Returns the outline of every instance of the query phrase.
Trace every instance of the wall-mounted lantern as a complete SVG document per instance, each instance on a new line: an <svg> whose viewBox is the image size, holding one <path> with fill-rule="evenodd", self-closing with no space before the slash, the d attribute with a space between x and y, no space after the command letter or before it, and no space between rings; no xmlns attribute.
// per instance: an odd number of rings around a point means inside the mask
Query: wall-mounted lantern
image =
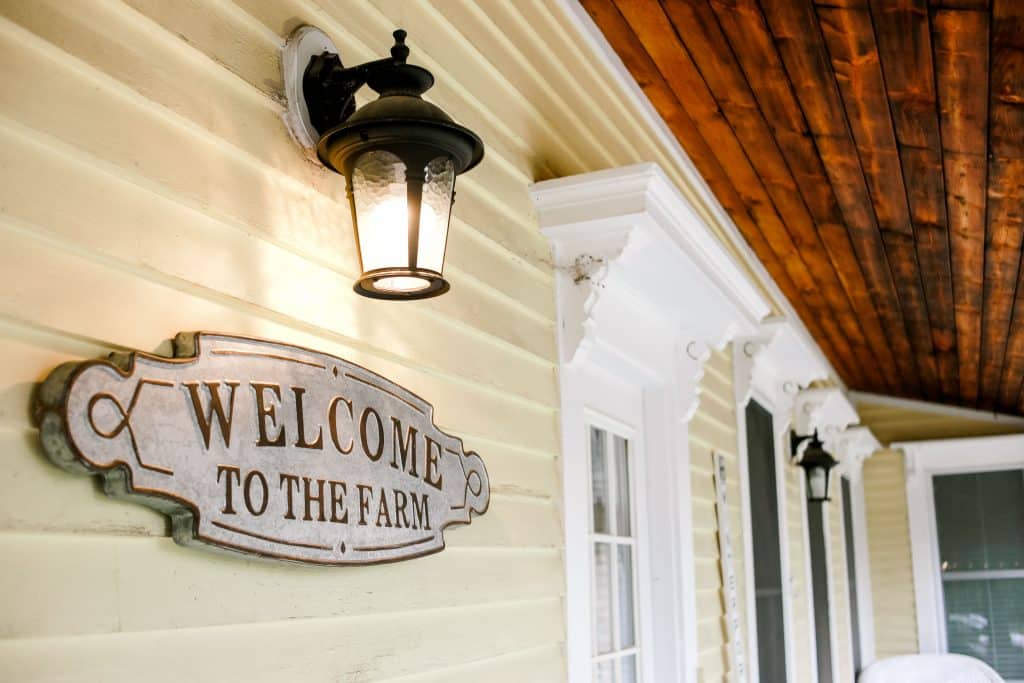
<svg viewBox="0 0 1024 683"><path fill-rule="evenodd" d="M362 274L354 286L356 293L379 299L420 299L440 295L450 288L442 274L456 177L480 163L485 149L478 135L456 123L438 107L420 97L435 83L431 72L406 62L410 50L404 43L407 32L396 29L390 57L347 68L343 66L335 46L321 30L306 25L296 30L289 39L282 58L289 110L286 118L293 133L305 146L314 147L321 163L345 177ZM355 93L365 84L378 93L379 98L355 110Z"/></svg>
<svg viewBox="0 0 1024 683"><path fill-rule="evenodd" d="M791 449L793 458L798 465L804 469L806 477L808 502L829 502L829 490L831 469L839 463L825 450L816 429L812 436L800 436L795 433L791 432ZM804 442L808 442L805 447L801 448Z"/></svg>

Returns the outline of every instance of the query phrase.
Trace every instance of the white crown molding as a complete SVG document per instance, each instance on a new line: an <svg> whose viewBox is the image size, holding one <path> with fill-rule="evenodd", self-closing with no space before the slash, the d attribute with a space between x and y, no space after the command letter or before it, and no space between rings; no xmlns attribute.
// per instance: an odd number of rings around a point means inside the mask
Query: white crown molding
<svg viewBox="0 0 1024 683"><path fill-rule="evenodd" d="M843 391L835 387L803 390L798 394L794 403L794 428L797 433L803 435L818 431L820 438L831 450L835 448L836 441L847 427L859 423L859 417L853 405L846 397Z"/></svg>
<svg viewBox="0 0 1024 683"><path fill-rule="evenodd" d="M656 164L642 164L537 183L530 189L542 230L551 242L556 268L556 289L560 319L559 352L563 364L589 364L626 379L656 386L675 376L685 397L684 414L690 417L695 409L701 369L712 348L721 348L736 336L754 336L770 308L757 288Z"/></svg>

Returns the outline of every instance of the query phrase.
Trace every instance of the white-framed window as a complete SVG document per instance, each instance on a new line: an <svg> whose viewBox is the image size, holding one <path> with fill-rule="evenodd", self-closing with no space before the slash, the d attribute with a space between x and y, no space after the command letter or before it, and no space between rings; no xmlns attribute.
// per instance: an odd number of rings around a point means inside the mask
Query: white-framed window
<svg viewBox="0 0 1024 683"><path fill-rule="evenodd" d="M986 662L1007 681L1024 680L1024 468L935 474L932 479L936 526L938 541L946 648L948 652L972 656Z"/></svg>
<svg viewBox="0 0 1024 683"><path fill-rule="evenodd" d="M630 438L606 427L590 424L589 429L590 518L588 539L591 559L592 611L592 647L593 681L600 683L633 683L639 680L641 650L638 624L637 558L639 554L637 545L633 461Z"/></svg>
<svg viewBox="0 0 1024 683"><path fill-rule="evenodd" d="M1024 575L1019 565L1024 564L1024 521L1024 435L911 442L892 444L904 451L907 471L906 485L920 652L955 652L972 656L990 663L1007 681L1024 681L1024 659L1018 654L1024 647L1024 620L1021 615Z"/></svg>

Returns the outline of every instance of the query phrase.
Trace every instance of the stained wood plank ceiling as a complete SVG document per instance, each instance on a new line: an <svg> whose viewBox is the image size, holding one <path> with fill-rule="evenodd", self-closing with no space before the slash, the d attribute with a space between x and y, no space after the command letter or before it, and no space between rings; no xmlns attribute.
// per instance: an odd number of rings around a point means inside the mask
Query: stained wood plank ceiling
<svg viewBox="0 0 1024 683"><path fill-rule="evenodd" d="M585 7L671 129L846 382L854 389L1020 414L1024 413L1024 288L1019 288L1024 208L1024 0L582 0Z"/></svg>

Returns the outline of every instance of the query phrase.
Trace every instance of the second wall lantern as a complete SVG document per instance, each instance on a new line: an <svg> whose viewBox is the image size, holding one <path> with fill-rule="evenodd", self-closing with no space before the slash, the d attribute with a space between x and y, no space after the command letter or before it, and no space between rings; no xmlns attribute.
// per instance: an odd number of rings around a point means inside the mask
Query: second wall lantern
<svg viewBox="0 0 1024 683"><path fill-rule="evenodd" d="M421 97L435 82L429 70L406 63L409 52L403 30L395 30L391 57L345 68L334 45L321 30L306 25L296 30L285 45L283 64L290 128L301 143L314 148L323 165L345 177L361 270L354 288L358 294L379 299L421 299L439 295L449 290L443 269L456 177L479 164L485 149L478 135L456 123L438 107ZM379 98L356 110L355 93L365 84L378 93Z"/></svg>
<svg viewBox="0 0 1024 683"><path fill-rule="evenodd" d="M808 502L828 502L831 471L838 463L825 448L816 430L812 436L800 436L791 432L791 446L793 456L799 466L804 469L806 477ZM804 442L808 443L801 450Z"/></svg>

